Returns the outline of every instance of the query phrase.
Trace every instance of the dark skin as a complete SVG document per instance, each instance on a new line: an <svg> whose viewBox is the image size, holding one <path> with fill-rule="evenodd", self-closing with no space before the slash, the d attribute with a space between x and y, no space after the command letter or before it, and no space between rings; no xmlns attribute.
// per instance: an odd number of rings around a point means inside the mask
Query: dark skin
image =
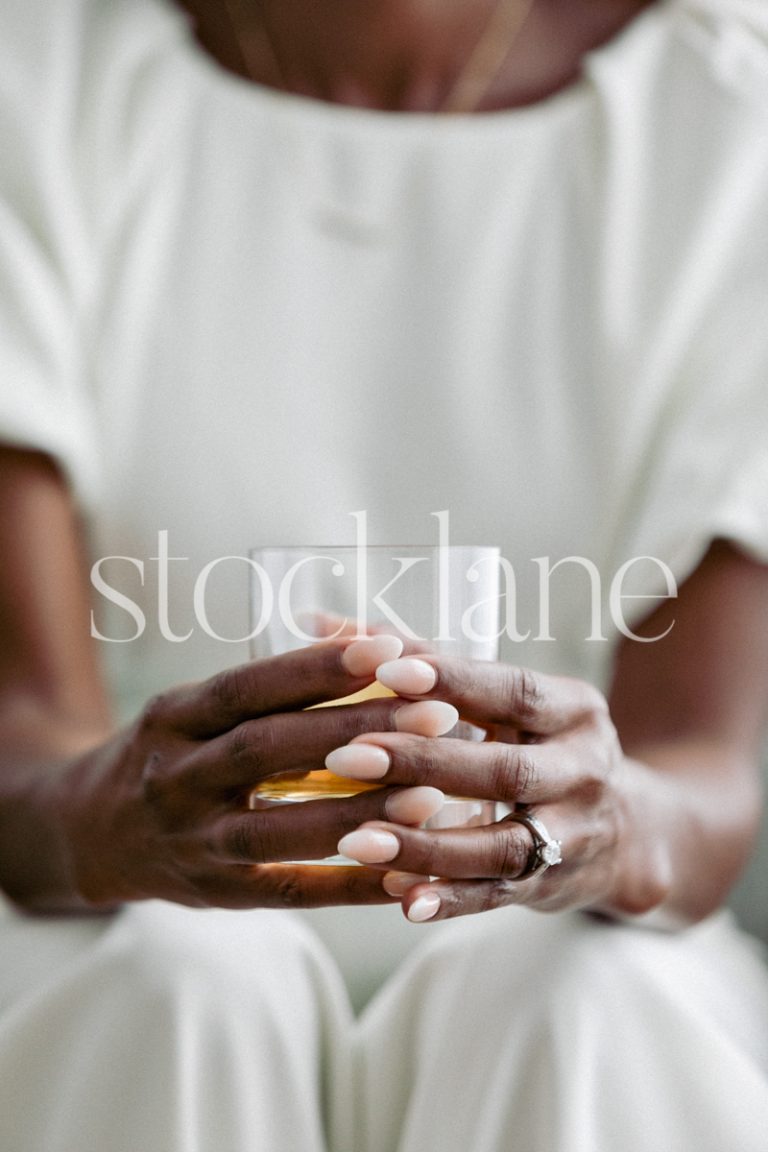
<svg viewBox="0 0 768 1152"><path fill-rule="evenodd" d="M232 670L203 684L184 686L154 700L128 729L114 730L89 631L88 584L80 535L67 487L51 461L39 455L0 448L0 546L6 559L0 574L0 621L4 630L0 666L0 726L5 742L0 771L0 888L29 911L62 912L108 909L124 901L159 897L194 906L254 907L387 901L377 876L361 869L269 867L269 861L333 855L339 836L369 819L423 820L435 807L414 789L384 789L347 799L251 813L246 806L250 789L265 775L282 770L321 766L324 754L368 728L394 726L400 699L306 713L297 710L323 700L347 695L372 682L376 657L363 675L350 673L341 661L352 645L349 638L279 659ZM428 709L408 719L409 731L437 731ZM257 864L252 829L259 827Z"/></svg>
<svg viewBox="0 0 768 1152"><path fill-rule="evenodd" d="M514 880L525 867L529 843L501 823L480 845L476 832L431 833L375 824L395 835L401 849L385 866L407 873L456 877L429 885L442 899L437 919L518 902L548 910L582 906L612 916L630 916L658 909L657 923L672 926L699 919L720 905L743 866L759 822L761 806L758 764L768 696L768 572L722 541L717 541L674 601L651 615L637 632L656 637L675 619L669 638L652 645L625 640L619 647L609 701L583 682L512 672L503 678L497 666L476 666L471 674L458 662L424 656L439 671L435 687L425 694L409 694L410 699L437 697L453 702L464 717L490 728L491 741L466 747L400 734L366 734L354 742L386 748L392 763L381 784L426 782L450 792L477 792L490 799L531 804L553 835L562 836L565 863L520 886ZM429 889L421 883L409 889L405 907ZM518 743L521 728L531 742Z"/></svg>
<svg viewBox="0 0 768 1152"><path fill-rule="evenodd" d="M283 88L310 98L379 109L409 111L438 111L470 50L483 31L496 0L367 0L364 5L355 0L247 0L240 4L239 32L246 49L245 59L220 0L183 0L182 6L193 19L200 44L227 69L268 86ZM653 0L539 0L476 111L490 111L533 103L557 92L577 79L584 53L610 40Z"/></svg>
<svg viewBox="0 0 768 1152"><path fill-rule="evenodd" d="M441 918L517 901L544 908L587 907L622 917L662 905L676 921L696 920L718 906L743 865L760 812L756 768L768 679L768 635L754 623L768 618L768 572L725 544L714 545L675 603L676 628L659 644L624 643L619 651L610 705L587 683L543 677L504 665L480 665L424 656L438 670L438 684L424 696L450 700L467 717L489 727L491 740L476 746L392 731L399 699L304 713L298 708L359 689L374 675L351 675L340 661L349 639L238 669L203 683L177 689L150 703L134 725L113 733L87 625L87 586L71 500L61 476L44 457L0 451L0 546L6 561L0 569L0 616L4 625L0 686L0 725L3 753L0 800L0 877L5 892L32 912L100 910L124 901L157 896L192 905L279 906L388 901L381 874L391 869L444 876L432 886L442 897ZM566 862L533 881L515 885L531 845L525 828L504 822L491 829L431 833L394 823L386 805L403 784L430 784L449 792L531 802L564 843ZM263 775L298 765L320 767L327 752L356 738L388 748L393 760L381 791L260 813L246 811L247 792ZM303 868L273 862L332 853L340 836L362 825L389 829L402 844L398 856L375 869ZM649 636L665 630L668 605L645 623ZM405 909L429 886L419 882L404 895ZM520 729L540 735L537 743L516 743Z"/></svg>
<svg viewBox="0 0 768 1152"><path fill-rule="evenodd" d="M373 680L375 667L352 675L343 665L348 638L167 692L126 729L114 731L88 629L87 576L76 518L65 482L50 461L36 454L2 450L0 454L0 835L0 885L21 907L38 912L88 911L155 896L193 905L278 906L387 901L385 872L415 874L402 899L406 913L427 890L440 896L437 919L518 902L541 908L582 907L622 918L658 909L671 924L696 920L719 906L745 863L759 818L758 756L768 694L768 572L725 542L715 542L674 603L655 611L643 626L651 636L663 632L673 611L677 622L664 642L620 645L608 702L590 685L505 666L422 658L436 670L436 685L415 698L447 700L490 733L486 744L472 746L394 730L398 699L303 714L302 706L349 693ZM268 53L250 78L322 99L420 111L438 108L474 28L479 30L491 5L430 0L323 0L295 0L290 6L267 0L259 9L290 66L278 77ZM613 35L646 5L607 0L578 3L542 0L480 107L515 107L558 91L575 76L582 52ZM391 806L404 785L423 785L532 805L563 845L565 861L533 881L515 883L531 851L530 833L518 824L436 833L412 828ZM320 767L326 754L354 740L387 749L392 759L380 792L259 813L246 810L247 793L264 774L295 766ZM396 852L361 869L310 869L275 862L333 852L338 838L362 825L392 833ZM244 68L220 4L190 0L200 40L227 68ZM420 874L441 876L430 886Z"/></svg>

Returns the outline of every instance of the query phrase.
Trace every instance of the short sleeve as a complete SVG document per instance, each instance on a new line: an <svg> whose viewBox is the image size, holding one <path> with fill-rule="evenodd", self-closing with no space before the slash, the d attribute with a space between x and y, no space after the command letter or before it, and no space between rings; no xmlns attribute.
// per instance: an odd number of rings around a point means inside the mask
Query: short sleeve
<svg viewBox="0 0 768 1152"><path fill-rule="evenodd" d="M653 178L656 196L649 204L644 230L646 288L641 308L653 313L641 349L648 365L644 392L628 404L623 434L633 453L624 475L627 480L616 564L641 555L664 561L679 585L693 572L715 538L725 538L759 562L768 563L768 35L768 17L758 24L728 14L749 5L717 5L706 0L688 0L686 8L707 10L707 23L685 25L698 52L696 83L677 110L668 108L666 120L654 119ZM654 594L665 595L666 583L660 565ZM641 576L647 590L650 565Z"/></svg>
<svg viewBox="0 0 768 1152"><path fill-rule="evenodd" d="M685 410L668 412L669 428L660 432L656 450L649 453L646 475L638 481L637 518L630 526L624 548L625 557L649 556L662 561L672 572L678 585L695 570L713 540L723 537L760 562L768 563L768 363L762 357L753 361L743 343L733 346L730 371L717 388L707 388L702 380L699 394L694 387ZM737 366L749 378L733 379Z"/></svg>
<svg viewBox="0 0 768 1152"><path fill-rule="evenodd" d="M0 307L0 442L50 453L63 468L80 503L87 506L95 499L99 472L93 413L87 392L84 312L93 266L76 185L75 128L79 66L76 49L79 6L67 0L53 9L23 0L7 0L0 14Z"/></svg>

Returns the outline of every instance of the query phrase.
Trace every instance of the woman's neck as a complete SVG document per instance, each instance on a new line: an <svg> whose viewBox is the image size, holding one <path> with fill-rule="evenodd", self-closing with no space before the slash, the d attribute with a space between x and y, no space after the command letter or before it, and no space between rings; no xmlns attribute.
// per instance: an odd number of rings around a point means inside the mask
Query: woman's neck
<svg viewBox="0 0 768 1152"><path fill-rule="evenodd" d="M182 6L194 17L199 41L223 66L265 85L281 88L312 98L350 105L402 111L438 111L497 5L497 0L228 0L181 0ZM537 0L496 76L490 82L477 110L492 110L524 105L544 98L575 80L584 54L615 36L651 0Z"/></svg>

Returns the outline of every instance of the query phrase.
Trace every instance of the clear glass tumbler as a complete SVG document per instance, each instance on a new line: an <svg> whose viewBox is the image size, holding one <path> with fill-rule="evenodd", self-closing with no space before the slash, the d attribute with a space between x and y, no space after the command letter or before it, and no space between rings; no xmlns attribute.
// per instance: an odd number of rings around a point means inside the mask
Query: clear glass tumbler
<svg viewBox="0 0 768 1152"><path fill-rule="evenodd" d="M474 659L497 659L499 600L499 548L487 546L431 545L427 546L340 546L259 547L250 551L251 655L256 659L281 654L337 634L367 635L373 632L387 632L401 637L411 651L451 654ZM257 787L250 796L252 808L330 798L349 797L382 785L342 778L323 768L301 775L273 777ZM497 812L494 802L462 797L448 797L442 810L425 823L428 828L442 828L492 823ZM376 681L358 693L314 706L325 708L394 694ZM461 720L446 737L482 741L485 731ZM339 855L303 863L348 866L355 863Z"/></svg>

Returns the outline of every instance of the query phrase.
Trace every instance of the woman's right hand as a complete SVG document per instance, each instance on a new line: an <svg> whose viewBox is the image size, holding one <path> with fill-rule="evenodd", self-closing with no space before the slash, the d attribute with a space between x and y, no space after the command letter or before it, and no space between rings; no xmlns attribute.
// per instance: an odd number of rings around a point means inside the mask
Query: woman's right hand
<svg viewBox="0 0 768 1152"><path fill-rule="evenodd" d="M192 906L271 907L389 901L379 873L360 867L309 867L279 862L335 855L339 837L373 819L416 825L438 810L443 798L437 790L423 787L378 789L347 798L307 801L255 811L248 808L249 793L263 780L275 774L320 769L328 752L366 731L399 730L434 736L451 729L458 715L452 707L435 701L407 704L397 697L306 711L312 705L351 694L373 682L376 665L399 654L401 643L390 635L357 640L348 637L228 670L204 682L178 688L152 699L136 722L104 745L61 767L55 790L73 888L88 907L106 908L124 901L160 898Z"/></svg>

